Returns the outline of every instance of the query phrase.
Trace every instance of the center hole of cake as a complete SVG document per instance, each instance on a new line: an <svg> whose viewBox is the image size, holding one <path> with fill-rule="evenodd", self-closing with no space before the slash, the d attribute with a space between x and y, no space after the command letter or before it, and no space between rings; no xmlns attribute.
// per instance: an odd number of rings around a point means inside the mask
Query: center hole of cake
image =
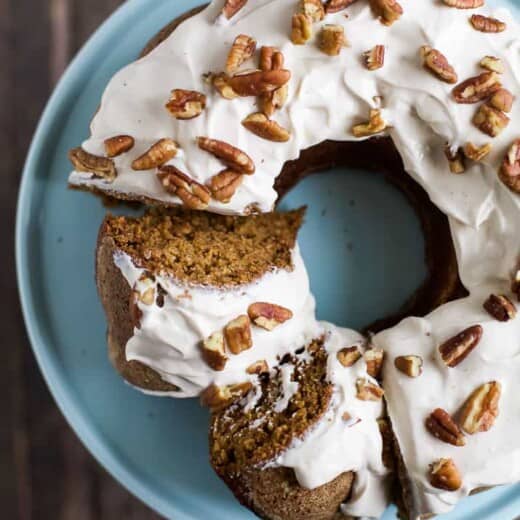
<svg viewBox="0 0 520 520"><path fill-rule="evenodd" d="M399 310L419 286L427 274L424 238L419 220L414 210L404 195L381 175L376 173L338 167L309 176L299 183L282 199L279 208L285 210L308 205L305 223L299 235L300 248L308 270L312 291L316 299L318 318L344 326L360 329Z"/></svg>

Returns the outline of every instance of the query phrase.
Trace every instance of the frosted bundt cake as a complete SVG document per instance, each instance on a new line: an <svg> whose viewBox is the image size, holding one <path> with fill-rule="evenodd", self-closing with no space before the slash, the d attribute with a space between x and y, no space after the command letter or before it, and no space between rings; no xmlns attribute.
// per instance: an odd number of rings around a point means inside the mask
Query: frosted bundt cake
<svg viewBox="0 0 520 520"><path fill-rule="evenodd" d="M212 410L210 448L212 465L243 503L267 519L333 518L339 510L356 516L379 515L386 502L389 473L382 463L384 448L379 431L385 398L392 429L382 428L395 447L404 517L415 518L447 512L463 497L477 490L520 480L515 404L519 331L515 301L520 293L518 232L520 228L520 122L516 97L520 91L520 28L507 10L491 12L481 0L300 0L216 0L198 14L192 12L169 26L148 45L144 57L113 76L91 126L91 137L69 153L74 169L68 184L113 198L186 208L151 211L142 218L106 217L98 243L97 281L109 322L109 348L116 367L133 385L158 394L200 397ZM402 312L371 325L369 338L316 321L312 296L295 238L303 213L271 214L277 200L305 175L337 164L383 170L407 195L420 216L425 233L430 276ZM382 362L382 384L375 380Z"/></svg>

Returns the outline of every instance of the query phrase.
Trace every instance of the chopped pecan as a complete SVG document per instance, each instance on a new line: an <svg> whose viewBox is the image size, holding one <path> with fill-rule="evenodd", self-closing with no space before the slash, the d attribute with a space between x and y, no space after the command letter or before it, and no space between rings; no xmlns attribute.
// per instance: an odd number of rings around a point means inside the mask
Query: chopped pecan
<svg viewBox="0 0 520 520"><path fill-rule="evenodd" d="M463 432L448 413L444 410L440 408L437 408L428 416L425 423L426 427L430 433L441 441L457 446L464 446L466 442Z"/></svg>
<svg viewBox="0 0 520 520"><path fill-rule="evenodd" d="M382 397L384 395L384 391L381 387L365 378L358 378L356 381L356 398L366 401L379 401Z"/></svg>
<svg viewBox="0 0 520 520"><path fill-rule="evenodd" d="M464 157L461 148L454 150L447 144L444 151L449 164L450 172L457 174L464 173L465 171Z"/></svg>
<svg viewBox="0 0 520 520"><path fill-rule="evenodd" d="M359 138L364 137L368 137L379 133L383 131L387 128L387 123L383 120L380 109L371 109L369 116L369 121L365 123L360 124L352 126L352 132L354 136Z"/></svg>
<svg viewBox="0 0 520 520"><path fill-rule="evenodd" d="M336 355L338 360L343 367L349 367L355 364L362 356L360 351L356 345L351 347L346 347L339 350Z"/></svg>
<svg viewBox="0 0 520 520"><path fill-rule="evenodd" d="M483 132L491 137L496 137L508 126L510 119L501 111L487 104L482 104L479 108L473 119L473 124Z"/></svg>
<svg viewBox="0 0 520 520"><path fill-rule="evenodd" d="M289 131L284 128L275 121L267 118L261 111L250 115L242 121L242 125L251 132L260 137L267 140L277 142L285 142L289 140L291 135Z"/></svg>
<svg viewBox="0 0 520 520"><path fill-rule="evenodd" d="M270 331L292 318L293 314L291 310L275 304L263 302L257 302L252 304L248 308L248 316L254 324L266 330Z"/></svg>
<svg viewBox="0 0 520 520"><path fill-rule="evenodd" d="M109 138L104 141L104 146L107 157L112 158L120 155L132 149L135 143L134 138L128 135L118 135L113 137Z"/></svg>
<svg viewBox="0 0 520 520"><path fill-rule="evenodd" d="M226 19L230 19L240 10L245 6L248 0L226 0L226 1L222 10L222 13Z"/></svg>
<svg viewBox="0 0 520 520"><path fill-rule="evenodd" d="M490 98L488 102L491 106L501 111L506 112L510 112L515 98L511 92L504 88L501 88L494 93Z"/></svg>
<svg viewBox="0 0 520 520"><path fill-rule="evenodd" d="M220 386L213 384L206 388L201 394L201 403L202 405L210 408L213 413L221 410L244 397L252 390L253 386L251 382L242 383L218 387Z"/></svg>
<svg viewBox="0 0 520 520"><path fill-rule="evenodd" d="M385 55L385 45L377 45L370 50L366 51L363 55L364 61L365 66L368 70L373 71L383 67L384 63Z"/></svg>
<svg viewBox="0 0 520 520"><path fill-rule="evenodd" d="M367 373L371 376L377 379L380 377L384 356L384 350L377 348L372 348L365 351L363 356L366 363L367 369Z"/></svg>
<svg viewBox="0 0 520 520"><path fill-rule="evenodd" d="M400 4L395 0L369 0L370 5L374 13L384 25L390 26L391 25L400 18L403 13L403 10Z"/></svg>
<svg viewBox="0 0 520 520"><path fill-rule="evenodd" d="M207 208L211 198L210 192L208 188L194 180L174 166L168 165L163 167L157 172L157 176L165 190L169 193L178 197L188 209L202 210Z"/></svg>
<svg viewBox="0 0 520 520"><path fill-rule="evenodd" d="M251 158L244 152L226 142L205 137L197 137L197 143L200 149L207 151L222 161L228 167L240 173L249 174L253 174L255 170L255 166Z"/></svg>
<svg viewBox="0 0 520 520"><path fill-rule="evenodd" d="M225 169L214 176L210 179L209 186L213 198L223 203L227 203L231 200L239 186L240 186L243 180L243 174L237 172L231 169Z"/></svg>
<svg viewBox="0 0 520 520"><path fill-rule="evenodd" d="M451 458L441 458L433 463L430 467L429 478L431 485L436 488L448 491L456 491L462 486L462 479L459 471L455 464Z"/></svg>
<svg viewBox="0 0 520 520"><path fill-rule="evenodd" d="M235 39L229 52L226 63L226 73L232 74L236 72L243 63L254 55L256 48L256 40L248 35L240 34Z"/></svg>
<svg viewBox="0 0 520 520"><path fill-rule="evenodd" d="M112 159L91 154L80 147L69 150L68 157L76 171L92 173L95 177L100 177L110 182L114 181L117 175L117 173L114 162Z"/></svg>
<svg viewBox="0 0 520 520"><path fill-rule="evenodd" d="M486 300L483 305L483 308L493 317L498 321L505 322L515 318L517 311L516 307L507 296L491 294Z"/></svg>
<svg viewBox="0 0 520 520"><path fill-rule="evenodd" d="M331 24L327 24L323 26L319 36L319 47L321 51L330 56L336 56L340 54L341 50L347 43L343 26Z"/></svg>
<svg viewBox="0 0 520 520"><path fill-rule="evenodd" d="M450 7L461 9L472 9L480 7L484 5L485 0L443 0L444 4Z"/></svg>
<svg viewBox="0 0 520 520"><path fill-rule="evenodd" d="M506 24L503 22L497 19L476 14L473 14L470 19L472 26L477 30L481 32L490 33L494 33L503 32L506 28Z"/></svg>
<svg viewBox="0 0 520 520"><path fill-rule="evenodd" d="M257 96L274 91L287 83L291 76L290 72L285 69L277 69L279 70L264 71L258 70L237 74L229 79L229 86L240 96Z"/></svg>
<svg viewBox="0 0 520 520"><path fill-rule="evenodd" d="M251 375L255 375L254 374L258 375L269 372L269 368L267 362L264 360L260 360L255 362L247 367L246 372Z"/></svg>
<svg viewBox="0 0 520 520"><path fill-rule="evenodd" d="M192 119L200 115L206 106L206 96L203 94L195 91L179 89L172 90L170 99L166 105L165 105L168 110L176 119L183 120L187 120Z"/></svg>
<svg viewBox="0 0 520 520"><path fill-rule="evenodd" d="M475 103L489 97L501 87L500 78L495 72L484 72L479 75L468 79L464 81L455 87L452 92L453 96L457 103L466 104Z"/></svg>
<svg viewBox="0 0 520 520"><path fill-rule="evenodd" d="M480 325L473 325L447 340L439 346L439 351L444 362L449 367L454 367L461 363L478 344L482 336L483 330Z"/></svg>
<svg viewBox="0 0 520 520"><path fill-rule="evenodd" d="M447 83L457 83L458 77L453 67L449 63L446 57L439 50L431 48L430 46L425 45L420 48L424 68L433 73L438 78Z"/></svg>
<svg viewBox="0 0 520 520"><path fill-rule="evenodd" d="M291 39L292 43L296 45L303 45L311 38L312 34L312 19L308 15L301 13L297 13L292 16Z"/></svg>
<svg viewBox="0 0 520 520"><path fill-rule="evenodd" d="M150 147L146 152L132 162L132 168L135 170L148 170L156 167L161 166L176 156L177 152L177 144L173 139L167 138L163 138Z"/></svg>
<svg viewBox="0 0 520 520"><path fill-rule="evenodd" d="M471 434L488 431L493 425L499 413L498 405L501 392L501 386L499 382L493 381L482 385L471 394L460 413L460 423L462 427L467 433Z"/></svg>
<svg viewBox="0 0 520 520"><path fill-rule="evenodd" d="M520 193L520 139L516 139L512 144L503 160L501 167L499 171L499 176L503 183L515 192ZM513 292L515 292L518 296L520 302L520 271L516 271L519 276L518 284L514 286Z"/></svg>
<svg viewBox="0 0 520 520"><path fill-rule="evenodd" d="M480 66L490 71L495 72L501 74L505 71L504 65L501 59L493 56L485 56L480 62Z"/></svg>
<svg viewBox="0 0 520 520"><path fill-rule="evenodd" d="M230 85L230 77L223 73L219 73L212 76L212 83L214 87L224 99L231 100L240 96L236 93Z"/></svg>
<svg viewBox="0 0 520 520"><path fill-rule="evenodd" d="M225 336L228 347L231 352L236 355L240 354L242 351L247 350L252 347L251 325L249 317L246 315L241 315L230 322L225 326L224 331Z"/></svg>
<svg viewBox="0 0 520 520"><path fill-rule="evenodd" d="M479 147L475 145L471 142L467 142L463 148L464 155L468 158L476 162L480 162L491 152L492 146L489 142Z"/></svg>
<svg viewBox="0 0 520 520"><path fill-rule="evenodd" d="M325 15L325 10L321 0L300 0L300 12L308 16L314 22L322 21Z"/></svg>
<svg viewBox="0 0 520 520"><path fill-rule="evenodd" d="M399 356L394 359L394 364L397 369L408 376L414 378L420 376L422 373L423 361L421 357L416 355L408 355L404 356Z"/></svg>
<svg viewBox="0 0 520 520"><path fill-rule="evenodd" d="M357 0L328 0L325 5L325 13L330 14L338 12L346 8L355 2Z"/></svg>
<svg viewBox="0 0 520 520"><path fill-rule="evenodd" d="M202 342L202 356L204 360L214 371L223 371L228 360L228 358L225 352L225 348L224 337L221 331L216 331Z"/></svg>

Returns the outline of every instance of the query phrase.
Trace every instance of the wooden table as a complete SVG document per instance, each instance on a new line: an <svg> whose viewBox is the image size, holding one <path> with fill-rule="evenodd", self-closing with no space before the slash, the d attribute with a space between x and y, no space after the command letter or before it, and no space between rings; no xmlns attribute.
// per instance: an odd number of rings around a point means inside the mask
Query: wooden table
<svg viewBox="0 0 520 520"><path fill-rule="evenodd" d="M123 1L119 0L0 0L0 183L0 235L2 239L0 317L0 517L4 519L39 520L132 520L160 518L127 492L105 472L80 443L58 410L43 381L27 340L19 307L14 265L13 244L16 198L20 176L28 146L45 102L69 60L92 32Z"/></svg>

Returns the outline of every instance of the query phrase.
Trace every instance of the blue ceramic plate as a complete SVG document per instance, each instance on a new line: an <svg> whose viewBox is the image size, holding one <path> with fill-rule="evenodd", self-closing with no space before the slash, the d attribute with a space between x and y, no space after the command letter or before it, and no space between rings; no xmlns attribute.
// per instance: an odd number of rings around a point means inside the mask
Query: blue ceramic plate
<svg viewBox="0 0 520 520"><path fill-rule="evenodd" d="M66 189L69 166L65 152L86 137L88 125L105 85L114 72L135 58L145 42L167 22L198 4L199 0L130 0L103 24L74 60L48 104L33 141L24 172L19 201L16 238L18 278L24 314L34 352L55 399L74 430L99 461L134 494L163 515L180 520L216 518L230 520L253 518L252 514L240 507L212 471L207 461L207 414L195 400L172 400L145 396L125 385L108 363L105 342L105 322L94 284L94 251L97 229L106 211L96 197ZM402 195L378 176L356 171L331 171L307 179L288 195L282 206L293 207L308 203L309 211L300 241L318 303L319 317L345 326L358 327L397 308L421 281L425 273L423 262L423 241L418 221ZM510 519L520 513L520 486L499 488L466 500L448 519ZM385 514L385 520L396 518L393 507Z"/></svg>

